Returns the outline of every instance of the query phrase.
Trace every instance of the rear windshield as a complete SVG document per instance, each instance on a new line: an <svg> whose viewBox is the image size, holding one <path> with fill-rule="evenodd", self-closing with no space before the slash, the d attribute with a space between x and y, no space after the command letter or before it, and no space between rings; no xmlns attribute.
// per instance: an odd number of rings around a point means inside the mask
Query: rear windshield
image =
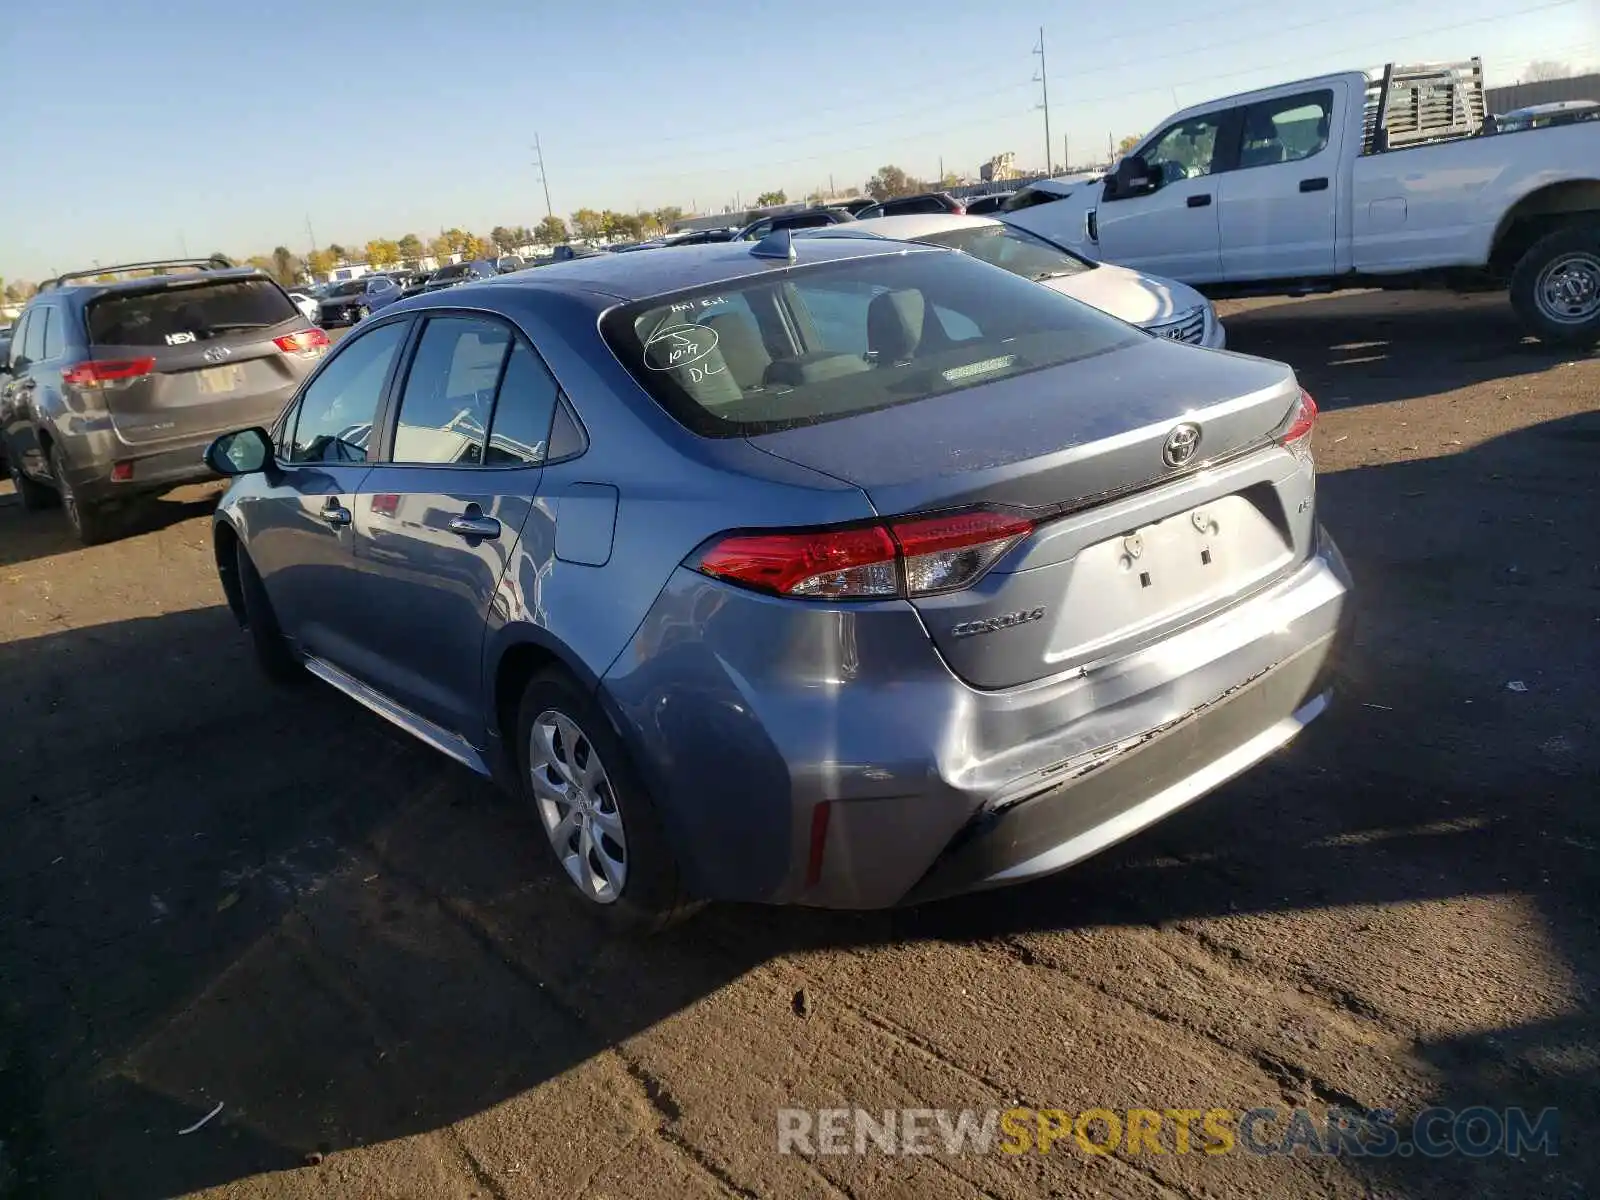
<svg viewBox="0 0 1600 1200"><path fill-rule="evenodd" d="M1119 320L965 254L911 251L790 269L623 306L609 313L601 326L608 342L646 391L688 428L709 437L753 436L912 402L1072 362L1135 342L1142 336Z"/></svg>
<svg viewBox="0 0 1600 1200"><path fill-rule="evenodd" d="M364 293L367 285L365 279L355 279L337 283L330 286L325 295L330 297Z"/></svg>
<svg viewBox="0 0 1600 1200"><path fill-rule="evenodd" d="M918 241L957 250L1031 280L1038 281L1081 273L1094 265L1019 227L997 223L992 225L970 226L919 236Z"/></svg>
<svg viewBox="0 0 1600 1200"><path fill-rule="evenodd" d="M460 263L441 268L431 277L435 279L446 279L464 275L471 270L471 263Z"/></svg>
<svg viewBox="0 0 1600 1200"><path fill-rule="evenodd" d="M87 312L89 336L92 345L148 347L175 345L275 326L301 315L279 286L267 279L245 279L172 287L145 292L111 294L92 301Z"/></svg>

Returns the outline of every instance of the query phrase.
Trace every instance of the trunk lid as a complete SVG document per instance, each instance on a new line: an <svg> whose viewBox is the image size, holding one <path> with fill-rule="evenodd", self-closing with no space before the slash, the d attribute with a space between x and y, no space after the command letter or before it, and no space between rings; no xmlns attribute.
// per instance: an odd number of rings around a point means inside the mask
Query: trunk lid
<svg viewBox="0 0 1600 1200"><path fill-rule="evenodd" d="M122 441L133 446L196 439L274 419L317 355L280 349L274 339L309 327L296 306L276 284L265 278L198 279L164 283L145 290L119 289L91 301L86 312L91 347L96 360L153 360L153 370L104 386L98 395Z"/></svg>
<svg viewBox="0 0 1600 1200"><path fill-rule="evenodd" d="M913 600L951 669L975 686L1002 689L1127 652L1253 591L1310 550L1312 468L1272 441L1300 397L1293 371L1283 364L1142 338L1136 345L1080 361L849 418L753 437L752 444L769 453L857 485L883 517L981 504L1022 510L1040 524L972 588ZM1173 466L1163 454L1180 426L1200 434L1192 456Z"/></svg>

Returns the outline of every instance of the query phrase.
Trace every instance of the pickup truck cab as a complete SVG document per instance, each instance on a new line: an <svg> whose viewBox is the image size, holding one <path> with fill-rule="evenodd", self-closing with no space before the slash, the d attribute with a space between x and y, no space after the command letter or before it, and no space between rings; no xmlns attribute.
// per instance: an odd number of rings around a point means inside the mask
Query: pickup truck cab
<svg viewBox="0 0 1600 1200"><path fill-rule="evenodd" d="M1588 121L1500 134L1485 120L1480 63L1386 69L1379 79L1353 71L1308 79L1193 106L1171 116L1101 180L1064 190L1062 198L1000 215L1088 257L1182 280L1214 296L1312 291L1354 286L1510 286L1512 302L1526 326L1543 340L1585 346L1600 343L1600 122Z"/></svg>

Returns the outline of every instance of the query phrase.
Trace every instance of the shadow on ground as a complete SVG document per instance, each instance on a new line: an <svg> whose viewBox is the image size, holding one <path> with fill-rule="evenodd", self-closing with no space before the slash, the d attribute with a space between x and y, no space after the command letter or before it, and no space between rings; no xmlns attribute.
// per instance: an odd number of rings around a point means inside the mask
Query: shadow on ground
<svg viewBox="0 0 1600 1200"><path fill-rule="evenodd" d="M82 545L73 534L59 507L26 512L14 493L0 494L0 570L81 550ZM155 532L214 511L221 492L216 486L203 489L187 488L175 495L139 498L128 503L117 517L115 540L129 539Z"/></svg>
<svg viewBox="0 0 1600 1200"><path fill-rule="evenodd" d="M1223 308L1231 349L1290 362L1325 410L1381 404L1458 389L1492 380L1505 381L1509 391L1518 376L1538 373L1585 354L1544 345L1525 335L1504 293L1454 295L1358 292L1330 297L1247 302L1236 317Z"/></svg>
<svg viewBox="0 0 1600 1200"><path fill-rule="evenodd" d="M1069 873L1034 885L902 912L859 915L722 907L641 946L604 941L549 868L536 823L472 778L319 686L277 691L258 681L225 610L214 608L61 633L0 647L0 725L8 735L0 808L8 848L0 859L0 992L7 1004L0 1076L0 1126L19 1186L29 1195L157 1198L301 1163L306 1155L437 1129L524 1092L647 1029L779 954L908 939L984 944L1033 930L1151 924L1513 893L1535 905L1564 969L1589 993L1600 983L1600 825L1594 680L1600 677L1600 541L1594 460L1600 413L1524 430L1454 457L1353 471L1322 479L1323 510L1361 585L1361 622L1337 710L1280 757L1169 822ZM1600 1176L1600 1152L1578 1134L1600 1118L1600 1018L1582 1011L1545 1027L1496 1029L1413 1048L1437 1087L1405 1102L1561 1108L1565 1178ZM1545 1163L1397 1158L1352 1165L1375 1186L1413 1195L1551 1195ZM220 1102L227 1106L205 1138L177 1135Z"/></svg>

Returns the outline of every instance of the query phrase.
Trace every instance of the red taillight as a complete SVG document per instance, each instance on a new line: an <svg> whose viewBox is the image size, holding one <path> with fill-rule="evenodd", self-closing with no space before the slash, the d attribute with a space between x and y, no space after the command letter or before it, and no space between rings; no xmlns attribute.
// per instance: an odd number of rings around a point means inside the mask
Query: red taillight
<svg viewBox="0 0 1600 1200"><path fill-rule="evenodd" d="M925 595L970 586L1033 529L1033 522L1013 514L984 510L971 510L871 525L798 532L735 534L718 539L693 565L704 573L764 591L787 596L830 599L862 599Z"/></svg>
<svg viewBox="0 0 1600 1200"><path fill-rule="evenodd" d="M81 387L97 387L105 384L135 379L154 373L155 360L152 356L134 359L112 360L91 360L62 369L62 378L65 383Z"/></svg>
<svg viewBox="0 0 1600 1200"><path fill-rule="evenodd" d="M329 344L329 340L325 332L319 328L313 328L275 338L274 343L284 353L315 354L325 351Z"/></svg>
<svg viewBox="0 0 1600 1200"><path fill-rule="evenodd" d="M890 527L903 555L907 591L913 595L943 591L966 586L982 576L994 562L1032 531L1033 522L1012 514L980 510L893 522Z"/></svg>
<svg viewBox="0 0 1600 1200"><path fill-rule="evenodd" d="M120 461L113 464L110 478L114 482L127 482L133 478L133 463L129 461Z"/></svg>
<svg viewBox="0 0 1600 1200"><path fill-rule="evenodd" d="M898 593L895 544L880 525L811 532L734 535L719 540L700 560L699 569L705 573L778 594L821 597L868 596L892 596Z"/></svg>
<svg viewBox="0 0 1600 1200"><path fill-rule="evenodd" d="M958 202L953 209L951 215L966 215L967 209L965 205Z"/></svg>
<svg viewBox="0 0 1600 1200"><path fill-rule="evenodd" d="M831 801L824 800L813 809L810 833L810 838L805 885L810 888L820 882L831 809Z"/></svg>
<svg viewBox="0 0 1600 1200"><path fill-rule="evenodd" d="M1300 458L1309 458L1311 451L1311 438L1314 431L1318 410L1314 400L1308 392L1302 389L1297 405L1282 430L1277 436L1278 442Z"/></svg>

